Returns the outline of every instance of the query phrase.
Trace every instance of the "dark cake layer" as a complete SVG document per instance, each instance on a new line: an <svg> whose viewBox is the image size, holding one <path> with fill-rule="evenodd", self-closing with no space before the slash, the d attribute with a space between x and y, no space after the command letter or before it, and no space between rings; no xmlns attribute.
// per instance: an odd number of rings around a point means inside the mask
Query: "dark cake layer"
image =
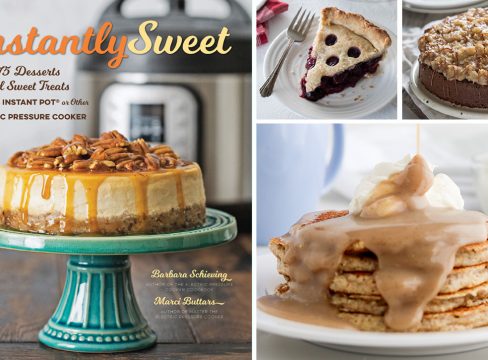
<svg viewBox="0 0 488 360"><path fill-rule="evenodd" d="M433 94L442 99L458 105L475 108L488 108L488 86L485 86L465 80L461 81L455 80L449 80L441 73L433 70L430 66L420 63L419 77L421 82L426 89Z"/></svg>
<svg viewBox="0 0 488 360"><path fill-rule="evenodd" d="M331 77L327 76L322 77L320 86L310 92L306 92L306 74L301 81L301 86L302 92L301 97L311 101L317 101L328 95L340 92L349 87L354 87L360 79L369 73L375 73L383 56L380 56L368 61L359 63L354 67L337 74ZM315 59L309 56L306 66L307 70L315 66Z"/></svg>

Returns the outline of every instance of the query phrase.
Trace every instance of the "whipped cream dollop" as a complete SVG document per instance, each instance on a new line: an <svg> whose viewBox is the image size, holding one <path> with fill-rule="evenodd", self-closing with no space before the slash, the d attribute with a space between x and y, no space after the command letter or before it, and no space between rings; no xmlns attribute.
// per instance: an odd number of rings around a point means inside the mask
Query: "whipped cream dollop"
<svg viewBox="0 0 488 360"><path fill-rule="evenodd" d="M403 171L412 159L409 154L402 159L394 163L390 163L386 162L376 165L372 172L363 178L356 189L355 194L349 205L349 212L354 215L359 215L362 211L364 207L369 201L370 197L378 185L389 178L394 174ZM432 185L425 195L430 207L449 208L460 210L464 209L464 201L461 195L459 188L450 177L441 173L435 176ZM431 172L434 168L429 164Z"/></svg>

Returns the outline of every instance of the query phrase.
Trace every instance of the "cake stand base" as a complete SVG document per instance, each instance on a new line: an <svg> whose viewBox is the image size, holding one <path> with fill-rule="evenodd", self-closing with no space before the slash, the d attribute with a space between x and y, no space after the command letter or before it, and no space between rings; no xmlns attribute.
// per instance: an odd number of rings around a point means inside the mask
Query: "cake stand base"
<svg viewBox="0 0 488 360"><path fill-rule="evenodd" d="M39 340L44 344L55 349L83 352L106 352L129 351L151 347L156 341L156 336L141 313L135 298L130 273L130 264L128 256L71 255L67 265L67 272L64 290L57 308L54 314L39 334Z"/></svg>
<svg viewBox="0 0 488 360"><path fill-rule="evenodd" d="M43 344L57 349L81 352L111 352L130 351L146 348L156 343L156 335L149 327L136 302L130 274L130 265L128 255L196 250L230 242L237 236L236 218L224 212L207 208L205 225L198 228L171 233L143 235L109 236L56 236L44 234L36 234L0 228L0 248L46 253L69 254L70 258L67 265L67 274L64 290L55 313L39 333L39 339Z"/></svg>

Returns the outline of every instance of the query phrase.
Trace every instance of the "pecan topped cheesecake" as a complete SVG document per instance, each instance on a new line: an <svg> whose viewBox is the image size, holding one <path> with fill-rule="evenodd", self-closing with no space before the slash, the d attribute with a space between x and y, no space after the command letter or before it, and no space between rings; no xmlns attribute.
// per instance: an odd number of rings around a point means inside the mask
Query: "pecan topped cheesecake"
<svg viewBox="0 0 488 360"><path fill-rule="evenodd" d="M442 99L455 104L475 108L488 108L488 9L482 8L476 8L455 16L446 18L425 31L424 35L418 41L420 53L419 60L420 68L419 73L420 81L427 90Z"/></svg>
<svg viewBox="0 0 488 360"><path fill-rule="evenodd" d="M3 224L17 230L54 234L135 234L168 232L200 226L205 222L205 196L201 171L198 164L180 159L168 145L149 146L142 138L131 142L116 131L103 133L98 139L76 134L70 141L58 138L47 145L15 153L9 160L7 166L0 166L0 204Z"/></svg>
<svg viewBox="0 0 488 360"><path fill-rule="evenodd" d="M391 44L391 40L387 32L373 24L360 15L343 11L334 7L322 9L321 16L321 22L312 46L309 51L306 67L307 71L301 82L302 92L302 97L312 101L316 101L330 94L340 92L348 87L354 87L359 80L369 73L375 73L382 58L388 48Z"/></svg>

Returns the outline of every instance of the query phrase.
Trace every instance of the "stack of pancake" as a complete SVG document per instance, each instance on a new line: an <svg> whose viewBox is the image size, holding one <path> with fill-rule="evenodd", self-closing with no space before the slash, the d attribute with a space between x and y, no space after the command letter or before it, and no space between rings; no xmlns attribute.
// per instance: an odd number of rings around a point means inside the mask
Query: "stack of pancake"
<svg viewBox="0 0 488 360"><path fill-rule="evenodd" d="M473 244L460 248L456 255L454 268L437 296L427 304L421 324L408 331L445 331L475 328L488 325L488 241L481 243ZM348 248L342 259L341 263L329 288L330 303L337 308L339 316L353 324L358 329L368 331L393 331L385 325L383 318L388 306L378 291L374 279L374 272L378 267L376 256L366 248L362 242L358 241ZM270 249L278 260L278 272L284 276L286 281L277 288L277 295L285 295L289 288L287 283L293 279L293 274L289 274L289 268L283 260L287 249L287 240L280 238L273 238L270 243ZM343 216L346 212L340 212L329 217Z"/></svg>

